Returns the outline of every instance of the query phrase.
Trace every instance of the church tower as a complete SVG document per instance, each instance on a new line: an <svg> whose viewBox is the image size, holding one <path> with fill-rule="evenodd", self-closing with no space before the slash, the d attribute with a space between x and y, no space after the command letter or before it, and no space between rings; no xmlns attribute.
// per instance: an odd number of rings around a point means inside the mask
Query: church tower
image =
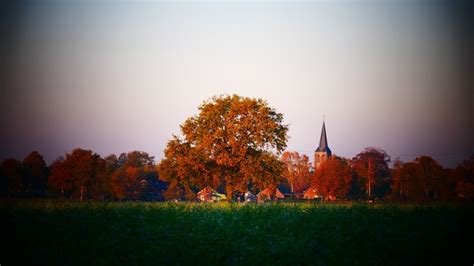
<svg viewBox="0 0 474 266"><path fill-rule="evenodd" d="M331 157L332 153L328 145L326 133L325 124L324 119L323 122L322 128L319 145L314 154L314 168L317 169L319 168L321 163L324 162L327 158Z"/></svg>

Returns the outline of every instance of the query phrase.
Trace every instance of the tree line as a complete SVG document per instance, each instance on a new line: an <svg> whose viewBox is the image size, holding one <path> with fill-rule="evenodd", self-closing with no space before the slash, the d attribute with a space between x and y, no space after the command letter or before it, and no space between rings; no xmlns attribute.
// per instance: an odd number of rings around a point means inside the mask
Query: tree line
<svg viewBox="0 0 474 266"><path fill-rule="evenodd" d="M312 169L308 156L301 155L297 152L285 151L278 160L283 166L279 176L266 179L261 186L247 187L255 193L269 186L284 185L293 195L302 195L307 189L316 188L319 194L327 200L342 199L348 200L369 199L383 199L403 201L435 201L474 200L474 156L466 160L453 169L445 168L429 156L421 156L410 162L401 162L397 158L389 168L390 159L386 152L381 149L368 147L351 159L334 156L330 157L317 169ZM159 171L166 171L167 163L164 159L161 164L155 164L153 156L145 152L136 151L103 157L92 151L78 148L54 161L48 167L41 154L34 150L22 161L11 158L2 161L0 172L0 192L2 197L41 197L82 200L114 201L129 200L157 201L178 199L183 200L195 200L197 191L209 184L206 179L197 179L192 182L182 181L182 187L165 178L160 178ZM226 185L217 183L212 187L225 189Z"/></svg>
<svg viewBox="0 0 474 266"><path fill-rule="evenodd" d="M282 159L288 167L284 173L284 183L295 193L301 193L310 188L315 188L321 196L327 199L383 199L401 201L437 201L474 200L474 155L453 169L445 168L434 159L428 156L420 156L410 162L405 162L395 159L391 168L390 165L390 158L384 150L372 147L368 147L351 159L334 156L328 158L319 168L312 171L306 155L300 155L296 152L284 152Z"/></svg>
<svg viewBox="0 0 474 266"><path fill-rule="evenodd" d="M445 169L431 157L421 156L412 162L394 161L393 168L389 166L390 158L384 150L376 148L367 148L351 159L334 156L330 157L316 169L312 169L307 156L286 150L288 126L283 123L283 116L263 100L233 95L222 95L213 97L198 107L199 113L187 119L181 126L181 137L173 135L168 142L164 152L164 157L159 164L155 164L154 158L145 152L137 151L108 156L104 158L90 150L76 149L47 166L42 156L37 152L32 152L22 161L7 159L1 163L0 190L1 196L49 197L84 200L160 200L168 199L195 200L197 191L208 186L227 194L229 200L248 191L256 193L267 188L286 187L296 196L310 189L326 200L347 199L365 199L388 198L400 200L435 200L474 199L474 156L467 160L454 169Z"/></svg>
<svg viewBox="0 0 474 266"><path fill-rule="evenodd" d="M145 152L135 151L123 153L118 156L112 154L104 158L90 150L86 150L78 148L69 153L64 157L59 158L47 166L43 158L38 152L34 151L21 161L12 158L4 160L1 165L0 178L0 194L5 197L44 197L83 200L163 200L163 192L166 187L166 183L159 180L153 156Z"/></svg>

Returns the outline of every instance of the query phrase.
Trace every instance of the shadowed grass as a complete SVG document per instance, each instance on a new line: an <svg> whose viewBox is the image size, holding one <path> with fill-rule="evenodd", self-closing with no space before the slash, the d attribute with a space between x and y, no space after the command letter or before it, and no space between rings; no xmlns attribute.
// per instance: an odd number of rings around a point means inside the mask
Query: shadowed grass
<svg viewBox="0 0 474 266"><path fill-rule="evenodd" d="M109 203L53 201L5 201L1 203L1 219L5 232L3 241L7 245L2 250L1 265L36 264L86 265L115 264L154 264L232 264L353 265L434 265L472 265L474 258L471 246L474 233L474 208L469 205L387 205L341 204L277 204L263 205L168 203Z"/></svg>

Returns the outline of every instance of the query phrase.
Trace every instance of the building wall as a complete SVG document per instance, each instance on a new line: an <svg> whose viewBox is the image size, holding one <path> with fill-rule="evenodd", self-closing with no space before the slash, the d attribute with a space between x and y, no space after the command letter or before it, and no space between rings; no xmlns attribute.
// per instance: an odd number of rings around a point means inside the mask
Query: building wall
<svg viewBox="0 0 474 266"><path fill-rule="evenodd" d="M328 152L320 151L316 151L314 155L314 168L317 169L320 167L321 163L325 161L330 156L326 153Z"/></svg>

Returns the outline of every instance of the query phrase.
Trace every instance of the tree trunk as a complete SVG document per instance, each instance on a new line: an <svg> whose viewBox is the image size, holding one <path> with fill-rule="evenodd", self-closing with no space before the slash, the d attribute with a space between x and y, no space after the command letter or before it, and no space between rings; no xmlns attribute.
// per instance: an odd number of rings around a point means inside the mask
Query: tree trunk
<svg viewBox="0 0 474 266"><path fill-rule="evenodd" d="M83 201L84 187L84 183L82 183L80 191L80 201L82 202Z"/></svg>
<svg viewBox="0 0 474 266"><path fill-rule="evenodd" d="M371 194L371 166L372 162L369 158L368 171L368 196L370 200Z"/></svg>
<svg viewBox="0 0 474 266"><path fill-rule="evenodd" d="M227 183L226 186L226 193L227 201L231 202L232 200L233 193L232 186L231 184Z"/></svg>
<svg viewBox="0 0 474 266"><path fill-rule="evenodd" d="M368 197L370 200L371 196L371 181L369 178L368 191Z"/></svg>

